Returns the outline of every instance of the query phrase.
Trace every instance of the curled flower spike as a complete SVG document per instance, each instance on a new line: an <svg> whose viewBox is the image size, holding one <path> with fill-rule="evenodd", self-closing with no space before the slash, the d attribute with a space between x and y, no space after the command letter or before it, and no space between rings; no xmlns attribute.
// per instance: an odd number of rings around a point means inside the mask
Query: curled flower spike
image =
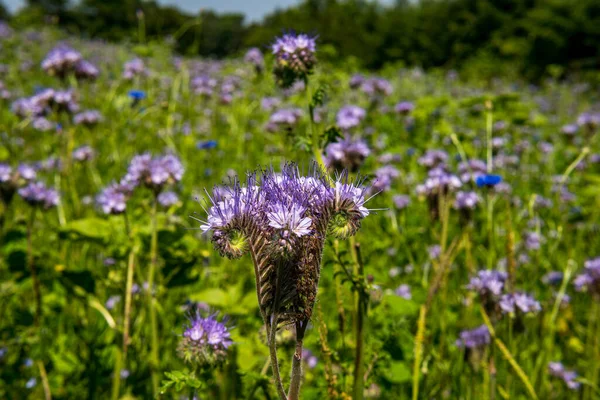
<svg viewBox="0 0 600 400"><path fill-rule="evenodd" d="M316 47L315 38L304 34L300 34L288 33L277 39L272 46L272 51L275 56L274 74L277 84L283 88L289 88L298 80L306 80L308 76L312 73L316 63Z"/></svg>
<svg viewBox="0 0 600 400"><path fill-rule="evenodd" d="M188 316L189 321L180 340L177 350L179 355L185 362L203 367L204 366L216 365L225 361L228 347L233 343L229 329L226 325L227 318L224 318L222 322L218 321L215 314L209 316L204 318L197 309L195 313Z"/></svg>

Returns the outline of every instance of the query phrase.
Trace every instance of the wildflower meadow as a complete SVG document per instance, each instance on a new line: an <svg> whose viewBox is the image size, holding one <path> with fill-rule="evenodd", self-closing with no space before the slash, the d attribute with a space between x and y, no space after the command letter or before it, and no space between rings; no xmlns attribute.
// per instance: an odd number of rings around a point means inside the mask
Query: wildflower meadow
<svg viewBox="0 0 600 400"><path fill-rule="evenodd" d="M600 399L600 92L597 84L584 79L549 77L536 83L500 76L488 79L455 71L389 65L376 71L331 64L322 54L318 32L286 31L233 57L217 60L178 55L166 41L145 41L140 23L140 42L117 43L83 38L54 28L16 29L0 21L0 399L467 399Z"/></svg>

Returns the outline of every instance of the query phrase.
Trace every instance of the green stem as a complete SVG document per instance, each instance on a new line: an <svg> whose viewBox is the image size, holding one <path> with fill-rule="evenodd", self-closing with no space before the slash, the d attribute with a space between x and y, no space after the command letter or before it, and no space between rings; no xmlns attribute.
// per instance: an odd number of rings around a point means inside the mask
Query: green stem
<svg viewBox="0 0 600 400"><path fill-rule="evenodd" d="M296 343L295 352L293 356L292 365L291 381L289 390L288 395L288 400L298 400L299 398L300 389L302 377L302 359L303 341L304 333L307 323L307 321L302 324L300 322L296 323Z"/></svg>
<svg viewBox="0 0 600 400"><path fill-rule="evenodd" d="M271 317L271 321L267 324L268 338L268 344L270 352L271 367L272 369L278 394L281 400L288 400L284 390L279 369L279 365L278 361L276 345L277 315L274 312Z"/></svg>
<svg viewBox="0 0 600 400"><path fill-rule="evenodd" d="M356 349L355 349L354 387L353 399L358 400L362 399L364 395L364 331L366 308L367 300L364 295L364 286L360 285L356 288L354 296L356 313L355 323ZM350 243L354 250L353 253L355 259L354 268L354 277L362 283L364 283L364 266L360 254L360 245L354 242L354 238L350 237Z"/></svg>
<svg viewBox="0 0 600 400"><path fill-rule="evenodd" d="M147 295L151 327L151 346L150 365L154 398L158 395L159 381L159 360L158 355L159 351L157 319L156 314L156 307L154 295L154 283L155 273L157 266L158 259L157 250L157 196L155 195L153 200L151 218L151 237L150 260L150 265L148 275L148 291Z"/></svg>
<svg viewBox="0 0 600 400"><path fill-rule="evenodd" d="M116 358L115 363L113 374L113 380L111 400L118 400L120 393L120 387L121 375L120 377L122 366L122 355L118 348L115 347Z"/></svg>
<svg viewBox="0 0 600 400"><path fill-rule="evenodd" d="M27 226L27 262L31 275L36 308L35 306L35 315L34 322L35 326L39 328L41 324L42 314L42 304L41 287L34 260L33 249L33 226L35 218L36 209L32 208L31 214Z"/></svg>

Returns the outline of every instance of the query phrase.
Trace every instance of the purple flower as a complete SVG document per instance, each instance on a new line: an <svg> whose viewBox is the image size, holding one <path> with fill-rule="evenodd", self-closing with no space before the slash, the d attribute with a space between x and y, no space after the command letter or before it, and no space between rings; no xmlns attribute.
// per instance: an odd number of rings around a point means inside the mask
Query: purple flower
<svg viewBox="0 0 600 400"><path fill-rule="evenodd" d="M348 105L341 108L337 114L336 118L336 122L339 127L340 128L345 130L353 128L359 125L361 121L365 118L366 112L363 108L356 106L352 105Z"/></svg>
<svg viewBox="0 0 600 400"><path fill-rule="evenodd" d="M19 195L30 205L44 209L49 209L58 205L59 199L58 193L54 189L48 188L43 182L32 182L18 190Z"/></svg>
<svg viewBox="0 0 600 400"><path fill-rule="evenodd" d="M278 107L281 103L281 99L280 99L276 97L263 97L261 101L261 108L266 111L271 111Z"/></svg>
<svg viewBox="0 0 600 400"><path fill-rule="evenodd" d="M105 307L109 310L110 310L114 309L117 304L121 301L121 296L117 295L113 295L108 298L105 304Z"/></svg>
<svg viewBox="0 0 600 400"><path fill-rule="evenodd" d="M262 71L264 67L264 58L262 52L257 48L250 48L246 53L244 57L244 61L248 63L253 65L258 72Z"/></svg>
<svg viewBox="0 0 600 400"><path fill-rule="evenodd" d="M94 157L96 153L92 147L87 145L86 145L79 147L73 151L72 155L73 159L79 162L82 162L90 160Z"/></svg>
<svg viewBox="0 0 600 400"><path fill-rule="evenodd" d="M306 363L309 369L313 369L317 366L318 362L318 358L309 350L307 349L303 349L302 352L302 357Z"/></svg>
<svg viewBox="0 0 600 400"><path fill-rule="evenodd" d="M382 78L370 78L365 80L361 86L362 91L372 97L372 100L377 101L384 97L389 96L393 92L393 88L390 82Z"/></svg>
<svg viewBox="0 0 600 400"><path fill-rule="evenodd" d="M36 170L33 166L26 164L20 164L17 169L17 173L19 177L20 178L26 181L30 181L34 180L37 176L37 174Z"/></svg>
<svg viewBox="0 0 600 400"><path fill-rule="evenodd" d="M564 274L562 272L558 271L550 271L542 277L542 282L548 285L558 285L562 283Z"/></svg>
<svg viewBox="0 0 600 400"><path fill-rule="evenodd" d="M441 166L445 166L448 159L448 155L445 151L441 150L428 150L423 156L419 158L418 163L421 165L431 169Z"/></svg>
<svg viewBox="0 0 600 400"><path fill-rule="evenodd" d="M56 125L44 117L37 117L33 119L32 126L35 130L39 131L44 132L50 131L56 127Z"/></svg>
<svg viewBox="0 0 600 400"><path fill-rule="evenodd" d="M216 319L216 315L211 315L205 318L201 316L200 312L196 310L196 313L188 316L189 323L185 327L184 331L177 350L179 355L184 361L201 366L213 365L225 361L227 348L233 343L229 329L226 325L226 318L222 323Z"/></svg>
<svg viewBox="0 0 600 400"><path fill-rule="evenodd" d="M581 383L577 381L578 375L575 371L571 370L566 370L562 363L558 362L550 362L548 365L549 374L564 381L568 388L572 390L577 390L581 387Z"/></svg>
<svg viewBox="0 0 600 400"><path fill-rule="evenodd" d="M100 71L97 67L88 61L84 60L81 60L75 64L74 69L74 73L76 78L80 80L91 80L89 81L95 80L98 76Z"/></svg>
<svg viewBox="0 0 600 400"><path fill-rule="evenodd" d="M473 192L468 192L460 191L456 193L456 198L454 204L454 208L460 210L470 210L475 209L480 202L481 201L477 193Z"/></svg>
<svg viewBox="0 0 600 400"><path fill-rule="evenodd" d="M364 140L360 139L354 140L347 136L347 137L336 142L328 145L325 150L325 164L329 167L338 170L348 169L353 172L357 171L362 165L364 161L370 154L370 149Z"/></svg>
<svg viewBox="0 0 600 400"><path fill-rule="evenodd" d="M528 232L526 233L525 234L525 246L527 250L539 250L541 246L542 237L539 234L535 232Z"/></svg>
<svg viewBox="0 0 600 400"><path fill-rule="evenodd" d="M600 125L600 113L589 112L585 112L581 114L580 114L577 119L577 124L581 127L586 127L590 129L593 129Z"/></svg>
<svg viewBox="0 0 600 400"><path fill-rule="evenodd" d="M126 183L113 183L107 187L97 196L96 201L97 203L105 214L112 214L114 215L123 213L126 209L126 204L131 194L132 189L131 186Z"/></svg>
<svg viewBox="0 0 600 400"><path fill-rule="evenodd" d="M46 56L41 65L44 70L50 75L55 75L64 78L66 75L74 70L76 65L82 60L81 54L75 50L63 44L52 49Z"/></svg>
<svg viewBox="0 0 600 400"><path fill-rule="evenodd" d="M400 176L400 173L396 167L390 165L386 165L377 169L374 174L375 175L371 189L369 193L378 193L387 191L391 188L392 182Z"/></svg>
<svg viewBox="0 0 600 400"><path fill-rule="evenodd" d="M73 117L73 121L76 125L93 126L97 124L103 120L102 116L99 111L95 110L88 110L77 114Z"/></svg>
<svg viewBox="0 0 600 400"><path fill-rule="evenodd" d="M130 163L124 180L138 184L143 184L152 189L158 192L166 185L170 183L176 183L180 181L184 172L183 166L180 161L176 156L170 154L153 158L148 152L134 157Z"/></svg>
<svg viewBox="0 0 600 400"><path fill-rule="evenodd" d="M394 109L396 113L403 115L407 115L411 113L414 109L415 105L411 102L405 101L403 101L395 105Z"/></svg>
<svg viewBox="0 0 600 400"><path fill-rule="evenodd" d="M282 109L277 111L271 115L269 121L267 125L267 130L272 131L272 132L283 128L287 128L289 129L295 127L299 123L300 119L303 114L302 110L298 108L291 109Z"/></svg>
<svg viewBox="0 0 600 400"><path fill-rule="evenodd" d="M576 276L573 283L577 291L582 291L586 289L595 295L600 294L600 257L588 260L584 264L584 272Z"/></svg>
<svg viewBox="0 0 600 400"><path fill-rule="evenodd" d="M403 210L404 209L410 205L410 196L406 195L394 195L392 199L393 202L395 207L399 210Z"/></svg>
<svg viewBox="0 0 600 400"><path fill-rule="evenodd" d="M515 311L519 311L523 313L536 313L542 310L539 302L535 300L532 296L525 293L509 293L502 296L498 303L502 312L506 314L509 313L515 313Z"/></svg>
<svg viewBox="0 0 600 400"><path fill-rule="evenodd" d="M461 180L456 176L448 173L441 168L436 168L429 171L427 178L423 184L417 185L416 190L418 194L427 195L427 196L440 194L460 188L462 184Z"/></svg>
<svg viewBox="0 0 600 400"><path fill-rule="evenodd" d="M460 333L459 338L456 342L456 346L467 349L475 349L484 347L490 343L491 339L490 335L489 330L486 325L482 325L478 327L471 330L465 330Z"/></svg>
<svg viewBox="0 0 600 400"><path fill-rule="evenodd" d="M472 277L466 289L477 291L481 297L495 297L500 296L504 288L505 283L507 279L507 273L494 270L480 270L476 276Z"/></svg>
<svg viewBox="0 0 600 400"><path fill-rule="evenodd" d="M485 162L481 160L476 159L472 159L465 162L461 162L458 166L458 174L463 182L476 181L477 178L487 173L487 166Z"/></svg>
<svg viewBox="0 0 600 400"><path fill-rule="evenodd" d="M363 75L359 74L354 74L350 79L349 84L350 88L355 89L361 87L365 81L366 78Z"/></svg>
<svg viewBox="0 0 600 400"><path fill-rule="evenodd" d="M401 297L409 301L412 297L411 290L410 286L406 284L401 284L394 292L397 296Z"/></svg>
<svg viewBox="0 0 600 400"><path fill-rule="evenodd" d="M315 38L304 34L300 34L288 33L276 39L272 47L272 51L275 57L274 73L277 84L284 89L290 87L298 80L305 80L312 73L316 63L316 45Z"/></svg>
<svg viewBox="0 0 600 400"><path fill-rule="evenodd" d="M178 203L179 199L176 193L171 191L166 191L168 192L162 192L157 198L158 203L162 206L165 207L170 207Z"/></svg>
<svg viewBox="0 0 600 400"><path fill-rule="evenodd" d="M140 58L136 58L129 61L124 64L123 79L128 80L132 80L134 77L142 75L146 73L144 62Z"/></svg>

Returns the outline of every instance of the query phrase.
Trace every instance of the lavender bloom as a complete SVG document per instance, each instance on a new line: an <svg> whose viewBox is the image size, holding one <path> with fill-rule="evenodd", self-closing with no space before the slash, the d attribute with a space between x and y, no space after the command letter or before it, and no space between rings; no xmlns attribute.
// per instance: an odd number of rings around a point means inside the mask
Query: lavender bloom
<svg viewBox="0 0 600 400"><path fill-rule="evenodd" d="M584 272L576 276L573 283L577 291L582 291L586 289L590 292L595 295L600 295L600 257L588 260L584 264Z"/></svg>
<svg viewBox="0 0 600 400"><path fill-rule="evenodd" d="M108 298L105 304L105 307L109 310L110 310L114 309L117 304L121 301L121 296L117 295L113 295Z"/></svg>
<svg viewBox="0 0 600 400"><path fill-rule="evenodd" d="M107 187L97 196L96 201L97 203L105 214L112 214L114 215L123 213L126 209L126 204L132 192L131 184L123 183L118 184L114 183Z"/></svg>
<svg viewBox="0 0 600 400"><path fill-rule="evenodd" d="M575 371L571 370L566 370L562 363L558 362L550 362L548 365L549 374L564 381L568 388L572 390L578 390L582 384L576 380L578 375Z"/></svg>
<svg viewBox="0 0 600 400"><path fill-rule="evenodd" d="M375 172L375 177L371 188L369 193L372 194L388 191L391 187L392 182L400 176L400 172L394 166L389 165L378 168Z"/></svg>
<svg viewBox="0 0 600 400"><path fill-rule="evenodd" d="M437 245L431 245L433 246L429 246L427 250L428 252L429 258L433 260L439 258L441 254L441 246Z"/></svg>
<svg viewBox="0 0 600 400"><path fill-rule="evenodd" d="M490 335L489 330L486 325L482 325L472 330L465 330L460 333L459 338L456 342L456 346L461 348L470 349L475 349L484 347L490 343L491 339Z"/></svg>
<svg viewBox="0 0 600 400"><path fill-rule="evenodd" d="M384 97L388 96L394 91L390 82L382 78L371 78L366 80L361 87L362 91L371 96L373 100L377 101Z"/></svg>
<svg viewBox="0 0 600 400"><path fill-rule="evenodd" d="M487 166L485 162L477 159L472 159L466 162L461 162L458 166L458 173L460 177L463 182L475 181L479 177L487 174Z"/></svg>
<svg viewBox="0 0 600 400"><path fill-rule="evenodd" d="M542 277L542 282L548 285L558 285L562 283L563 279L563 273L559 271L550 271Z"/></svg>
<svg viewBox="0 0 600 400"><path fill-rule="evenodd" d="M37 117L33 119L32 126L35 130L39 131L44 132L50 131L56 127L56 125L44 117Z"/></svg>
<svg viewBox="0 0 600 400"><path fill-rule="evenodd" d="M123 79L128 80L132 80L135 76L140 76L146 73L144 62L140 58L136 58L129 61L124 64Z"/></svg>
<svg viewBox="0 0 600 400"><path fill-rule="evenodd" d="M180 181L183 175L184 169L179 159L173 155L158 156L153 158L150 154L146 153L141 155L135 156L130 163L125 179L126 181L138 184L143 184L157 192L160 192L164 186L170 183L176 183Z"/></svg>
<svg viewBox="0 0 600 400"><path fill-rule="evenodd" d="M578 126L574 124L567 124L569 125L565 125L561 128L561 132L566 135L569 136L573 136L577 133L578 129Z"/></svg>
<svg viewBox="0 0 600 400"><path fill-rule="evenodd" d="M261 108L266 111L272 111L276 108L281 105L281 99L280 99L276 97L263 97L261 101Z"/></svg>
<svg viewBox="0 0 600 400"><path fill-rule="evenodd" d="M436 168L429 171L428 177L423 184L417 185L416 190L418 194L431 195L435 195L457 189L461 187L462 183L458 177L448 173L441 168Z"/></svg>
<svg viewBox="0 0 600 400"><path fill-rule="evenodd" d="M264 58L262 52L257 48L250 48L246 53L244 57L244 61L254 66L255 70L259 73L264 69Z"/></svg>
<svg viewBox="0 0 600 400"><path fill-rule="evenodd" d="M359 125L361 121L365 118L366 112L363 108L356 106L352 105L348 105L341 108L337 114L336 118L336 122L338 126L342 129L347 130L355 127Z"/></svg>
<svg viewBox="0 0 600 400"><path fill-rule="evenodd" d="M600 126L600 113L587 112L583 112L585 113L580 114L577 119L577 124L581 127L585 127L591 130L595 129L599 124Z"/></svg>
<svg viewBox="0 0 600 400"><path fill-rule="evenodd" d="M10 37L11 35L12 37L13 32L9 25L5 22L0 20L0 39L5 39Z"/></svg>
<svg viewBox="0 0 600 400"><path fill-rule="evenodd" d="M298 80L305 80L311 75L316 64L316 45L315 38L304 34L300 34L288 33L277 39L272 46L272 51L275 57L274 73L277 84L284 89L289 88Z"/></svg>
<svg viewBox="0 0 600 400"><path fill-rule="evenodd" d="M171 191L167 191L160 194L157 198L158 203L162 206L167 208L172 206L178 203L179 199L176 193Z"/></svg>
<svg viewBox="0 0 600 400"><path fill-rule="evenodd" d="M26 383L25 386L27 389L31 389L36 386L37 382L37 379L35 377L31 377Z"/></svg>
<svg viewBox="0 0 600 400"><path fill-rule="evenodd" d="M473 192L466 192L460 191L456 193L456 198L454 204L454 208L458 210L471 210L475 208L481 201L477 193Z"/></svg>
<svg viewBox="0 0 600 400"><path fill-rule="evenodd" d="M401 115L405 116L409 114L413 111L415 107L413 103L411 102L405 101L399 102L401 103L396 104L394 108L395 112Z"/></svg>
<svg viewBox="0 0 600 400"><path fill-rule="evenodd" d="M542 237L537 233L535 232L527 232L525 235L525 246L527 250L539 250L541 246Z"/></svg>
<svg viewBox="0 0 600 400"><path fill-rule="evenodd" d="M398 288L397 287L394 293L398 296L408 300L412 299L411 289L409 285L405 284L401 284Z"/></svg>
<svg viewBox="0 0 600 400"><path fill-rule="evenodd" d="M445 151L439 150L428 150L423 156L418 159L418 163L421 165L431 169L442 166L445 166L448 160L448 155Z"/></svg>
<svg viewBox="0 0 600 400"><path fill-rule="evenodd" d="M498 303L502 312L506 314L511 313L515 313L516 310L521 312L525 314L530 313L536 313L541 311L540 303L536 301L533 297L525 293L509 293L502 296Z"/></svg>
<svg viewBox="0 0 600 400"><path fill-rule="evenodd" d="M37 176L37 174L36 170L33 166L26 164L20 164L17 169L18 178L22 179L26 181L30 181L34 180Z"/></svg>
<svg viewBox="0 0 600 400"><path fill-rule="evenodd" d="M294 127L298 124L303 113L301 109L297 108L291 109L282 109L277 111L271 115L269 121L267 125L267 130L273 132L279 129L285 128L290 129Z"/></svg>
<svg viewBox="0 0 600 400"><path fill-rule="evenodd" d="M480 270L476 276L472 277L466 289L477 291L481 297L495 297L500 296L504 288L505 283L507 279L507 275L506 273L494 270Z"/></svg>
<svg viewBox="0 0 600 400"><path fill-rule="evenodd" d="M103 120L102 116L99 111L95 110L87 110L89 111L84 111L75 115L72 121L77 125L92 126L96 125Z"/></svg>
<svg viewBox="0 0 600 400"><path fill-rule="evenodd" d="M33 183L30 183L18 190L19 195L29 204L35 207L39 207L46 210L58 205L59 199L58 193L54 189L48 188L42 182L37 182Z"/></svg>
<svg viewBox="0 0 600 400"><path fill-rule="evenodd" d="M350 79L349 83L350 89L354 89L358 88L362 86L366 79L363 75L359 74L354 74Z"/></svg>
<svg viewBox="0 0 600 400"><path fill-rule="evenodd" d="M81 54L75 50L65 45L59 45L50 51L42 62L41 67L50 75L55 75L64 78L69 73L74 70L76 64L82 60Z"/></svg>
<svg viewBox="0 0 600 400"><path fill-rule="evenodd" d="M295 320L309 322L316 295L322 253L327 233L342 239L355 234L360 227L361 221L370 212L365 206L365 187L347 182L343 173L332 188L326 178L315 165L308 176L301 176L296 166L291 164L285 166L280 175L271 170L264 171L259 175L249 175L246 187L235 181L231 187L214 188L207 220L200 225L203 231L213 231L212 242L221 255L231 258L238 258L251 251L258 271L256 278L260 289L259 304L265 315L278 314L280 321ZM278 275L282 278L279 295L276 296L275 279ZM287 272L271 267L280 264Z"/></svg>
<svg viewBox="0 0 600 400"><path fill-rule="evenodd" d="M393 196L392 200L396 209L401 210L405 209L406 208L410 205L410 196L406 195L397 195Z"/></svg>
<svg viewBox="0 0 600 400"><path fill-rule="evenodd" d="M12 167L9 165L4 163L0 163L0 184L2 184L10 182L12 175Z"/></svg>
<svg viewBox="0 0 600 400"><path fill-rule="evenodd" d="M76 63L74 67L74 71L75 77L79 80L88 80L92 81L96 79L100 72L98 68L94 65L88 61L84 60L80 60L80 61Z"/></svg>
<svg viewBox="0 0 600 400"><path fill-rule="evenodd" d="M302 352L302 357L305 361L309 369L313 369L317 366L318 362L318 358L309 350L307 349L303 349Z"/></svg>
<svg viewBox="0 0 600 400"><path fill-rule="evenodd" d="M229 329L226 325L226 318L222 323L216 319L216 315L211 315L205 318L200 315L199 311L195 311L197 313L188 315L189 323L185 328L177 349L179 355L185 362L202 366L215 365L225 361L227 349L233 343Z"/></svg>
<svg viewBox="0 0 600 400"><path fill-rule="evenodd" d="M357 171L362 165L370 153L370 149L364 140L361 139L353 140L349 136L336 142L328 145L325 150L325 164L329 167L338 170L348 169L353 172Z"/></svg>
<svg viewBox="0 0 600 400"><path fill-rule="evenodd" d="M200 75L191 80L191 86L194 93L200 95L204 97L210 97L212 96L217 85L217 80L207 75Z"/></svg>
<svg viewBox="0 0 600 400"><path fill-rule="evenodd" d="M87 145L85 145L78 148L73 151L72 156L75 161L82 162L91 160L95 155L95 152L93 148Z"/></svg>

